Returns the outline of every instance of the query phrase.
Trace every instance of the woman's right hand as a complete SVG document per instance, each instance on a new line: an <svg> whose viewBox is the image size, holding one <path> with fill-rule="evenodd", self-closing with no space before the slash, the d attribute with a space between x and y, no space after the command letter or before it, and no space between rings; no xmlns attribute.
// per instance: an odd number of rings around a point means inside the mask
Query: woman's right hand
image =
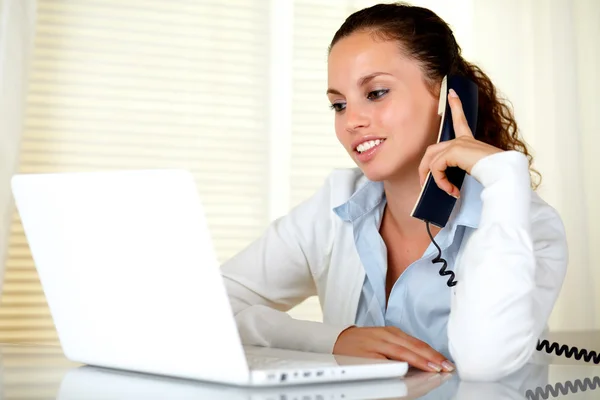
<svg viewBox="0 0 600 400"><path fill-rule="evenodd" d="M371 358L389 359L408 362L411 366L430 372L453 371L454 367L447 359L424 342L408 335L396 327L351 327L340 333L334 347L332 354Z"/></svg>

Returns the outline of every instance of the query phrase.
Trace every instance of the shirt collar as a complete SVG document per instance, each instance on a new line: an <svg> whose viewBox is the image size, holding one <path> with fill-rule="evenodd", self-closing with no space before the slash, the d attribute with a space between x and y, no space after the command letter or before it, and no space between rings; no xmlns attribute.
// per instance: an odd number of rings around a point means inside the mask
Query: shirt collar
<svg viewBox="0 0 600 400"><path fill-rule="evenodd" d="M353 222L378 207L384 204L385 198L384 186L382 182L368 181L358 188L355 192L345 203L333 208L338 217L347 222ZM478 228L482 205L481 199L482 185L474 178L467 174L465 177L461 190L461 195L456 204L447 225L461 225L473 228Z"/></svg>
<svg viewBox="0 0 600 400"><path fill-rule="evenodd" d="M383 182L368 181L361 186L360 186L346 202L334 208L333 211L343 220L349 222L353 222L357 219L368 213L377 207L381 205L385 198Z"/></svg>

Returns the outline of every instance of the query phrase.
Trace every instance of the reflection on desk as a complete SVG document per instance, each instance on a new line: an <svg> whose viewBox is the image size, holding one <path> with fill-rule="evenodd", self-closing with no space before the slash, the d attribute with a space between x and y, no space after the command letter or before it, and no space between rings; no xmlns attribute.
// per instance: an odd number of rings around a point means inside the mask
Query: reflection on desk
<svg viewBox="0 0 600 400"><path fill-rule="evenodd" d="M328 400L341 399L470 399L527 399L534 400L556 398L567 399L571 398L584 399L600 398L600 367L582 364L574 365L547 364L547 358L541 358L527 365L521 370L498 382L480 383L461 381L457 374L442 374L428 373L412 370L402 379L264 388L243 388L158 376L79 365L65 359L60 348L47 346L30 346L0 345L2 394L4 399L22 398L29 399L127 400L170 399L237 399L301 400L316 399Z"/></svg>
<svg viewBox="0 0 600 400"><path fill-rule="evenodd" d="M56 400L72 400L91 399L95 400L172 399L212 399L216 400L261 399L269 400L294 399L377 399L404 398L407 394L406 384L400 379L391 380L304 385L264 388L245 388L163 377L104 369L86 366L68 371L61 383Z"/></svg>

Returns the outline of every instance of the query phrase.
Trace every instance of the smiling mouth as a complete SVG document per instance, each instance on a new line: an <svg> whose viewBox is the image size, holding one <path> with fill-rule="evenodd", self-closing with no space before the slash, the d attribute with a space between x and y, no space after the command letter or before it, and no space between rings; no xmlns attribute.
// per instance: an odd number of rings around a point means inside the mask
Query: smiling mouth
<svg viewBox="0 0 600 400"><path fill-rule="evenodd" d="M376 139L378 140L373 140L364 142L357 146L358 147L354 150L356 151L360 154L361 154L378 146L386 140L384 139Z"/></svg>

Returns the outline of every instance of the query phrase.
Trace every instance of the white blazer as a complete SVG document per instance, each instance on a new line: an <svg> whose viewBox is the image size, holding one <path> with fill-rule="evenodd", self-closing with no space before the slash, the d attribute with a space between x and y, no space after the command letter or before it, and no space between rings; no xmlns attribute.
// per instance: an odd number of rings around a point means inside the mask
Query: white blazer
<svg viewBox="0 0 600 400"><path fill-rule="evenodd" d="M448 326L449 349L462 379L479 380L497 380L519 369L532 358L538 339L543 333L565 277L567 265L567 246L564 228L560 216L531 189L527 158L517 151L507 151L485 157L472 168L471 175L483 185L480 227L464 237L454 268L458 284L451 290L451 305ZM270 225L262 236L222 266L222 272L243 344L330 353L341 331L354 324L365 272L356 250L351 226L345 223L331 210L349 199L365 179L359 169L335 170L316 194ZM312 295L318 295L323 313L323 323L293 319L285 312Z"/></svg>

